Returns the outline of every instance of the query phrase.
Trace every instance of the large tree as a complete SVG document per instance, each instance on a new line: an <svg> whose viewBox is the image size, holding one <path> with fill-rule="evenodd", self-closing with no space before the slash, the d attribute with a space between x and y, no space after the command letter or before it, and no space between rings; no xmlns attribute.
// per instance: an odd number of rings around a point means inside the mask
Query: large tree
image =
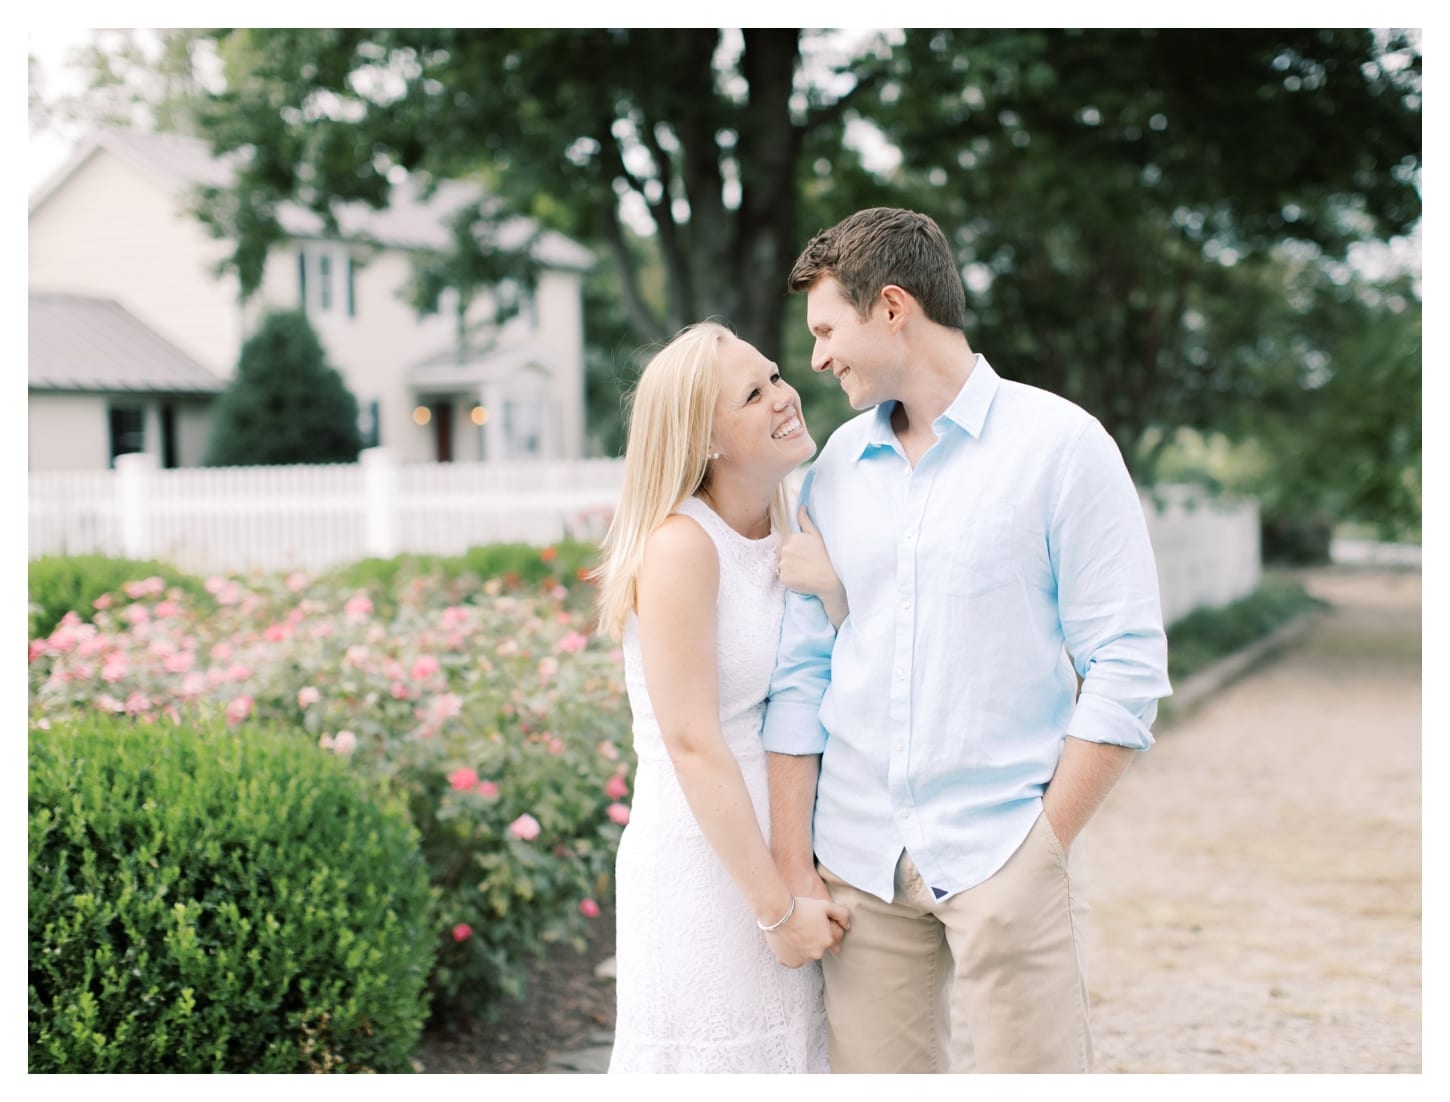
<svg viewBox="0 0 1450 1102"><path fill-rule="evenodd" d="M801 381L808 348L797 299L785 300L783 274L808 235L864 205L908 205L935 215L955 243L969 284L968 337L1007 374L1067 394L1103 419L1140 475L1151 476L1153 449L1179 425L1213 427L1253 399L1258 360L1240 355L1244 325L1277 277L1274 248L1298 240L1322 259L1341 257L1352 242L1408 232L1420 217L1419 40L1367 30L909 30L851 39L816 31L507 30L252 30L214 33L226 90L203 106L203 125L221 150L247 149L251 158L235 190L214 196L207 217L234 245L233 262L247 288L255 286L267 251L281 236L274 212L287 199L327 212L338 201L384 202L398 172L477 178L516 209L593 245L607 261L589 287L590 409L608 417L643 345L710 313L725 316L802 382L813 429L821 436L849 413L836 390ZM416 302L428 309L445 281L476 289L507 266L488 244L486 219L457 227L455 256L426 258ZM874 128L876 158L861 156Z"/></svg>

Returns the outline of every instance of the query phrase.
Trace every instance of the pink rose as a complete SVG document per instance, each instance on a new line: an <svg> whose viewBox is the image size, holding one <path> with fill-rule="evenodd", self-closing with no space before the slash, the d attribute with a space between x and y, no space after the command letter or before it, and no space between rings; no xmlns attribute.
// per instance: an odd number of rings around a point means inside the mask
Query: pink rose
<svg viewBox="0 0 1450 1102"><path fill-rule="evenodd" d="M199 671L193 671L186 674L181 687L181 693L183 697L193 697L201 695L207 687L207 677Z"/></svg>
<svg viewBox="0 0 1450 1102"><path fill-rule="evenodd" d="M146 695L138 691L133 691L126 699L124 707L128 714L137 715L150 709L151 701Z"/></svg>
<svg viewBox="0 0 1450 1102"><path fill-rule="evenodd" d="M499 789L496 783L488 780L480 780L477 785L476 790L477 794L486 798L496 798L499 794Z"/></svg>
<svg viewBox="0 0 1450 1102"><path fill-rule="evenodd" d="M439 724L442 720L459 716L461 712L462 698L452 693L443 693L434 698L428 709L427 714L428 719Z"/></svg>
<svg viewBox="0 0 1450 1102"><path fill-rule="evenodd" d="M606 784L604 791L612 800L619 800L628 795L629 789L621 775L615 773Z"/></svg>
<svg viewBox="0 0 1450 1102"><path fill-rule="evenodd" d="M605 740L601 740L596 747L597 752L603 757L609 760L614 761L618 759L618 749L611 741Z"/></svg>
<svg viewBox="0 0 1450 1102"><path fill-rule="evenodd" d="M350 618L363 618L373 612L373 605L369 597L365 594L357 594L345 603L344 612Z"/></svg>
<svg viewBox="0 0 1450 1102"><path fill-rule="evenodd" d="M37 658L46 654L50 645L47 639L35 639L30 641L29 646L29 661L33 662Z"/></svg>
<svg viewBox="0 0 1450 1102"><path fill-rule="evenodd" d="M463 942L472 936L472 928L467 923L459 923L454 926L451 932L453 937L456 942Z"/></svg>
<svg viewBox="0 0 1450 1102"><path fill-rule="evenodd" d="M437 675L440 669L439 661L433 655L421 655L415 661L411 670L411 678L415 681L426 681Z"/></svg>
<svg viewBox="0 0 1450 1102"><path fill-rule="evenodd" d="M299 571L295 571L288 574L285 580L285 584L288 589L295 594L300 592L306 587L307 581L306 575Z"/></svg>
<svg viewBox="0 0 1450 1102"><path fill-rule="evenodd" d="M546 656L539 662L538 669L538 673L541 678L546 680L551 678L558 672L558 660L551 656Z"/></svg>
<svg viewBox="0 0 1450 1102"><path fill-rule="evenodd" d="M346 755L353 753L356 748L357 742L356 735L349 730L338 731L334 741L334 748L336 753Z"/></svg>
<svg viewBox="0 0 1450 1102"><path fill-rule="evenodd" d="M111 682L122 680L128 672L128 660L125 652L114 652L105 658L101 674L103 680Z"/></svg>
<svg viewBox="0 0 1450 1102"><path fill-rule="evenodd" d="M630 811L627 805L616 802L610 804L606 810L608 816L612 821L621 826L625 825L629 822Z"/></svg>
<svg viewBox="0 0 1450 1102"><path fill-rule="evenodd" d="M300 707L305 708L317 703L320 701L321 697L320 691L314 686L309 685L304 687L298 691L297 700Z"/></svg>
<svg viewBox="0 0 1450 1102"><path fill-rule="evenodd" d="M522 841L532 841L538 837L541 828L537 820L531 815L526 813L521 815L509 825L510 832L518 839Z"/></svg>
<svg viewBox="0 0 1450 1102"><path fill-rule="evenodd" d="M412 695L412 691L408 685L401 681L394 681L390 687L390 694L393 699L402 700L410 699Z"/></svg>
<svg viewBox="0 0 1450 1102"><path fill-rule="evenodd" d="M448 778L451 785L456 791L467 791L473 789L478 785L479 781L476 771L470 768L460 768L450 773Z"/></svg>
<svg viewBox="0 0 1450 1102"><path fill-rule="evenodd" d="M588 644L588 637L578 632L571 631L563 637L557 645L557 650L568 653L576 653L585 649Z"/></svg>
<svg viewBox="0 0 1450 1102"><path fill-rule="evenodd" d="M170 600L166 600L159 603L153 612L158 619L165 619L174 618L180 614L180 606L176 601Z"/></svg>
<svg viewBox="0 0 1450 1102"><path fill-rule="evenodd" d="M547 747L548 753L552 756L557 756L562 755L566 747L564 743L556 737L551 735L548 739Z"/></svg>
<svg viewBox="0 0 1450 1102"><path fill-rule="evenodd" d="M510 638L500 643L496 649L496 654L505 657L509 657L519 653L519 648L517 643L514 639Z"/></svg>
<svg viewBox="0 0 1450 1102"><path fill-rule="evenodd" d="M579 911L584 917L592 919L598 917L600 913L600 908L597 902L591 898L584 898L579 905Z"/></svg>
<svg viewBox="0 0 1450 1102"><path fill-rule="evenodd" d="M111 594L103 594L92 602L93 608L99 611L107 609L111 606L113 599Z"/></svg>
<svg viewBox="0 0 1450 1102"><path fill-rule="evenodd" d="M291 629L284 623L275 623L266 628L263 635L264 639L269 642L280 642L285 641L291 636Z"/></svg>
<svg viewBox="0 0 1450 1102"><path fill-rule="evenodd" d="M194 664L194 655L190 652L182 651L170 655L165 659L164 666L166 672L176 674L186 673L191 670Z"/></svg>
<svg viewBox="0 0 1450 1102"><path fill-rule="evenodd" d="M243 694L231 699L226 708L226 714L229 725L235 726L244 720L251 712L253 708L253 698L249 695Z"/></svg>
<svg viewBox="0 0 1450 1102"><path fill-rule="evenodd" d="M222 642L214 645L210 653L213 660L219 662L228 662L234 653L232 647L226 643Z"/></svg>
<svg viewBox="0 0 1450 1102"><path fill-rule="evenodd" d="M146 606L139 604L130 604L123 611L123 615L127 621L134 625L146 622L150 619L150 614Z"/></svg>

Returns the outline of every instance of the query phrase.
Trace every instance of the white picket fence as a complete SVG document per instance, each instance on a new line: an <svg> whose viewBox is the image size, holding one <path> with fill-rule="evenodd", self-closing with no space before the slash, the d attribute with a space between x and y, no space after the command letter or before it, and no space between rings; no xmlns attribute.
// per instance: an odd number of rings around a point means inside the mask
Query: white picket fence
<svg viewBox="0 0 1450 1102"><path fill-rule="evenodd" d="M594 540L603 535L622 483L622 460L500 463L401 463L384 448L364 452L358 464L159 470L153 457L138 454L119 457L115 472L31 472L29 485L30 555L95 553L164 559L190 571L323 569L369 556L386 557L405 552L454 556L475 545L504 541L546 544L568 536Z"/></svg>
<svg viewBox="0 0 1450 1102"><path fill-rule="evenodd" d="M149 455L120 456L115 472L32 472L29 477L29 555L94 553L166 560L193 572L302 569L314 572L364 557L414 553L457 555L476 545L510 540L543 545L568 536L593 540L603 535L623 481L622 459L507 463L401 463L386 448L363 452L360 464L161 470ZM1157 559L1165 620L1170 623L1197 607L1224 605L1255 590L1261 578L1257 503L1218 503L1187 487L1155 489L1156 504L1145 496L1145 512Z"/></svg>

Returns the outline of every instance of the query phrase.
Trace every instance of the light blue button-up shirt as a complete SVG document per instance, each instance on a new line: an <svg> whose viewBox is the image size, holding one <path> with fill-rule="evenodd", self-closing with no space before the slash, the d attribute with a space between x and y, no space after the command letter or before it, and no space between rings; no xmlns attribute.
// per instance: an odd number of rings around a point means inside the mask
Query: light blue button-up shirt
<svg viewBox="0 0 1450 1102"><path fill-rule="evenodd" d="M1005 863L1035 822L1066 736L1140 749L1150 747L1158 699L1170 694L1157 574L1140 500L1114 441L1095 418L1064 398L1002 378L979 356L962 390L933 426L938 439L912 469L891 427L892 401L852 419L833 434L803 482L801 496L845 586L851 611L836 633L817 598L789 594L763 737L770 752L822 755L814 824L815 855L832 873L886 901L892 897L895 864L905 848L928 885L942 898L981 883Z"/></svg>

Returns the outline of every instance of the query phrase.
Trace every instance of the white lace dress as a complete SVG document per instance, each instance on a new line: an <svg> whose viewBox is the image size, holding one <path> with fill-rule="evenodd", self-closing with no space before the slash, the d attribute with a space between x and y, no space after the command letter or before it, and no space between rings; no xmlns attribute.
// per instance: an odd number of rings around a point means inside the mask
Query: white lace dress
<svg viewBox="0 0 1450 1102"><path fill-rule="evenodd" d="M820 964L790 970L777 964L745 900L698 827L669 761L645 686L636 618L629 616L622 646L638 764L630 820L623 834L617 858L617 1023L610 1072L756 1073L829 1071ZM760 737L766 696L777 650L784 594L776 573L777 537L754 541L737 534L700 500L689 497L676 511L695 519L713 539L719 556L717 639L719 693L723 736L740 765L763 833L769 838L767 771Z"/></svg>

